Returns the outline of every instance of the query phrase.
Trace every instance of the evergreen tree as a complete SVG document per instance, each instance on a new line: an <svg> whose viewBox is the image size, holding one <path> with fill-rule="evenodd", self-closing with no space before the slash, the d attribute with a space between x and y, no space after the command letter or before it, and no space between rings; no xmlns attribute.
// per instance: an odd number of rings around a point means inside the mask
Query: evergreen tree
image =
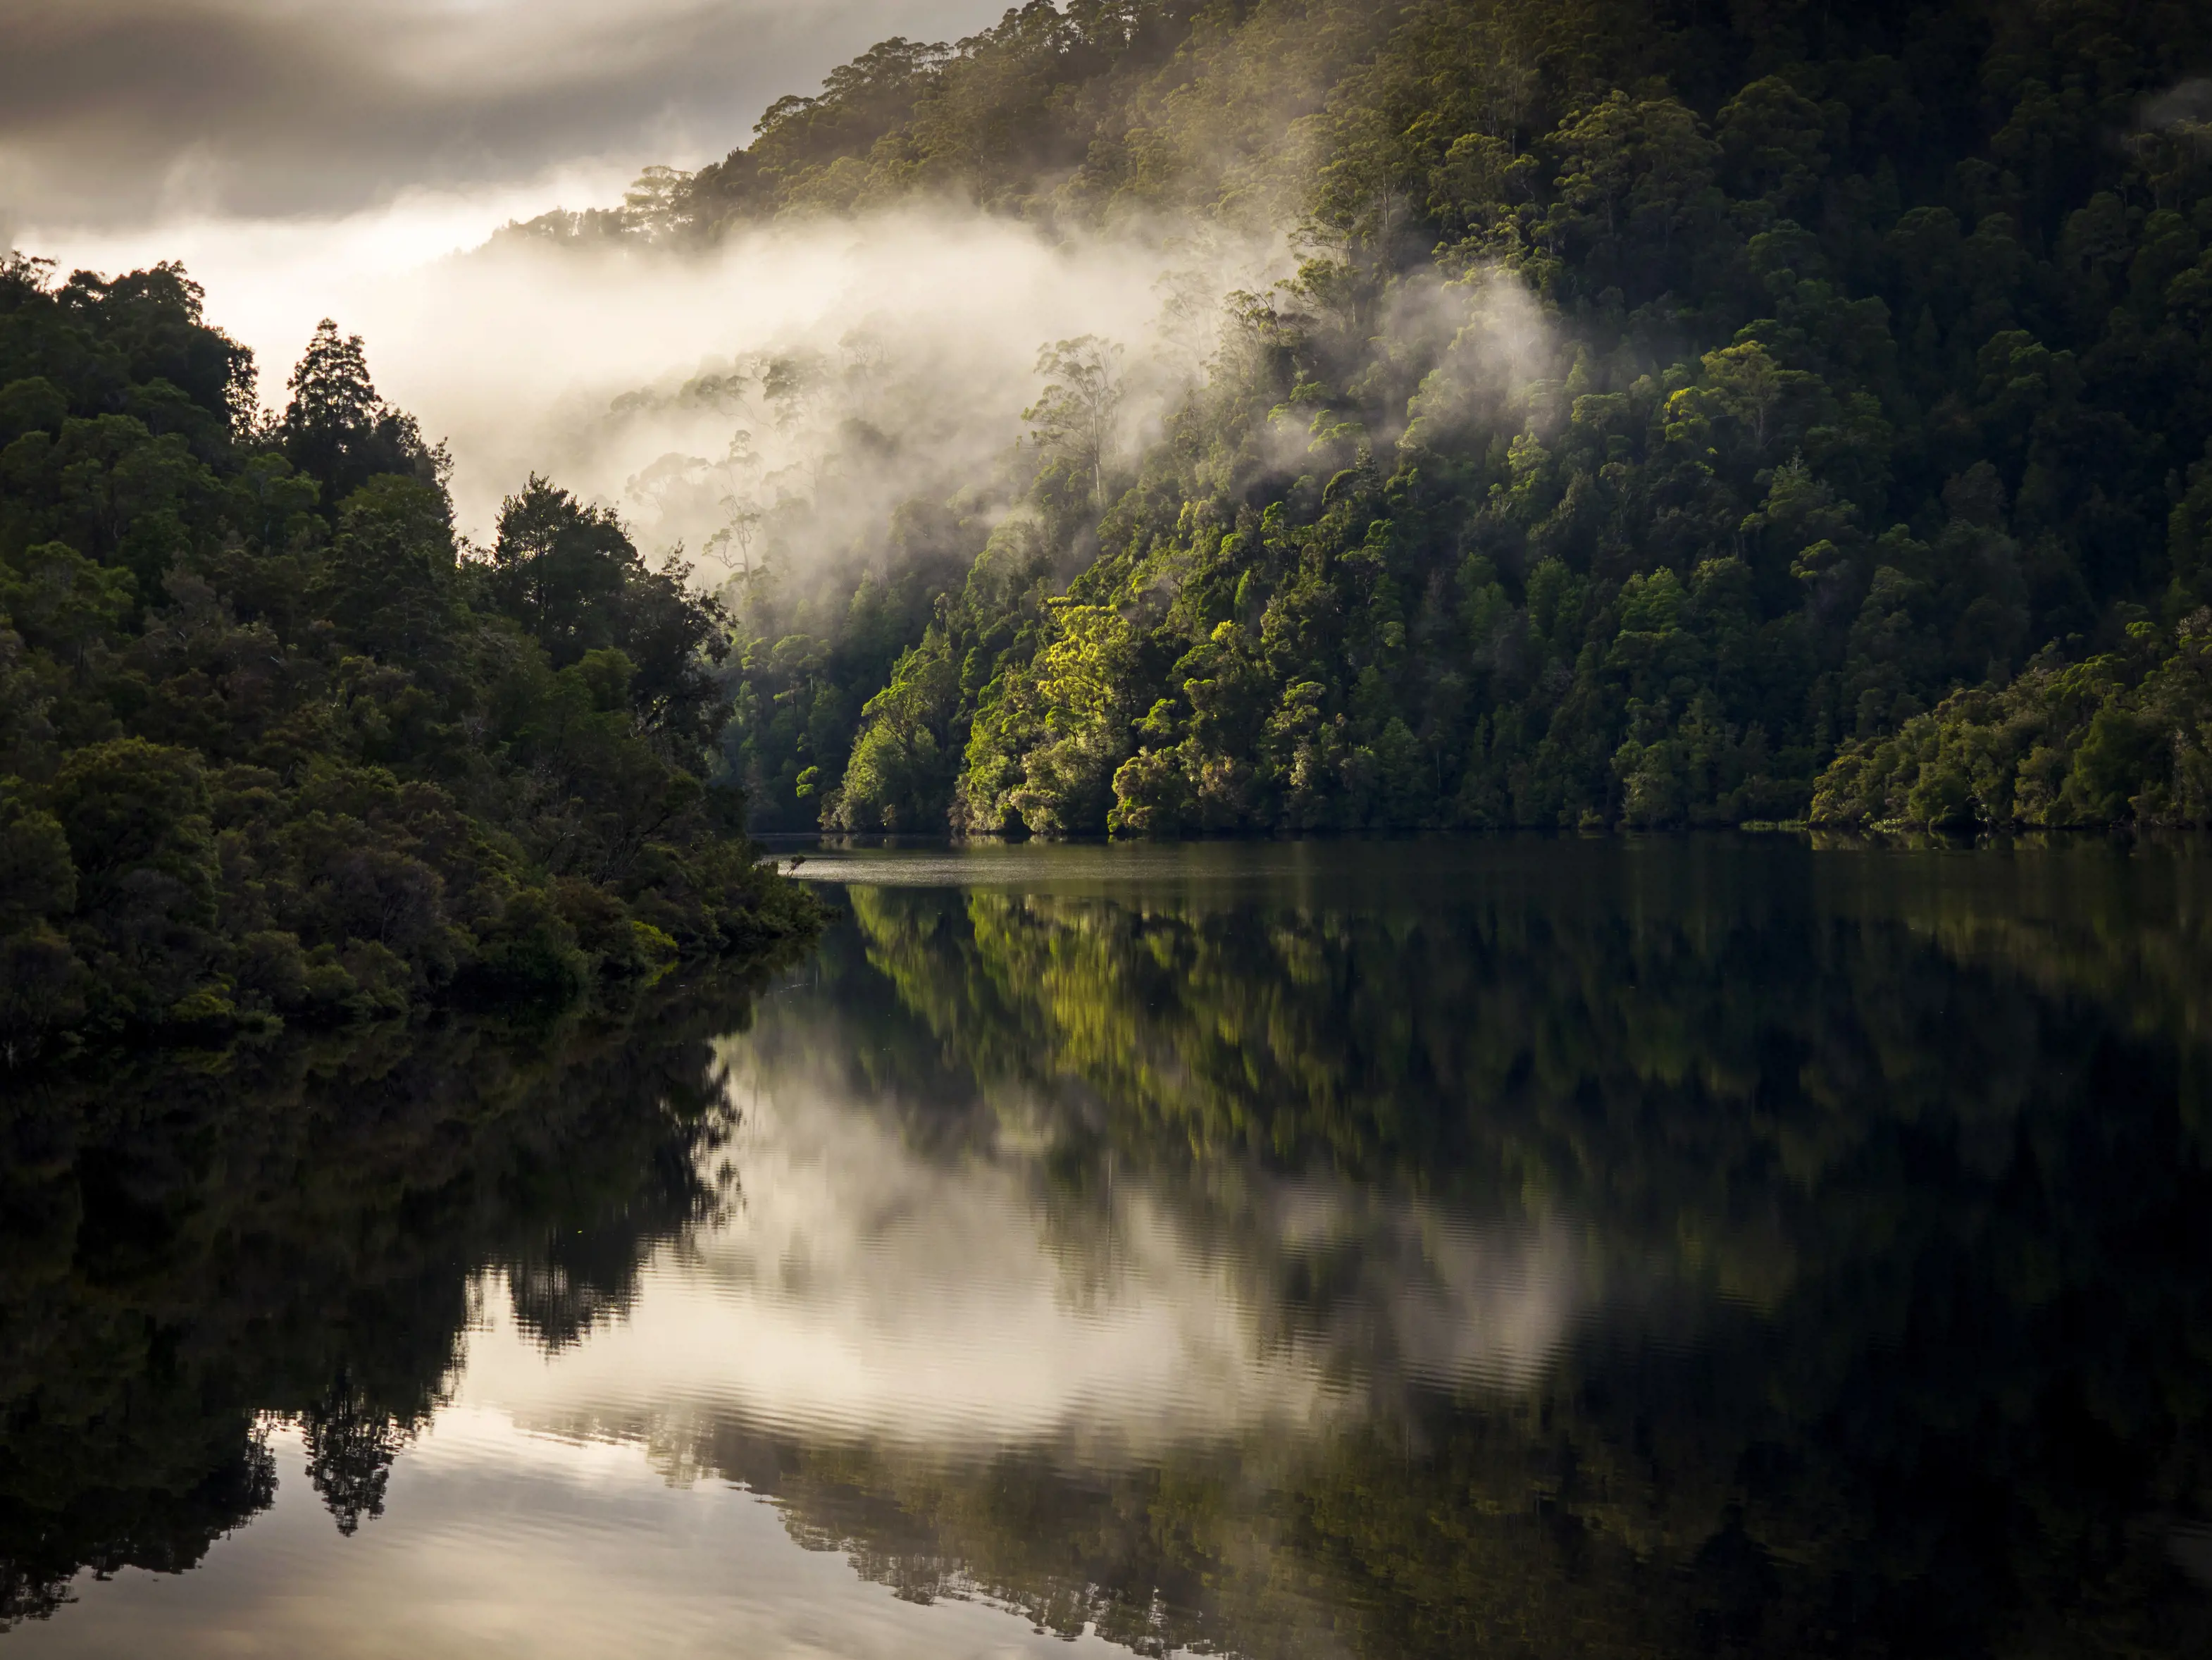
<svg viewBox="0 0 2212 1660"><path fill-rule="evenodd" d="M339 503L374 476L393 474L414 477L427 483L441 483L447 465L443 450L426 446L413 417L386 406L369 377L362 340L359 335L341 337L331 319L321 321L287 383L291 395L280 427L283 452L296 470L322 483L325 502Z"/></svg>

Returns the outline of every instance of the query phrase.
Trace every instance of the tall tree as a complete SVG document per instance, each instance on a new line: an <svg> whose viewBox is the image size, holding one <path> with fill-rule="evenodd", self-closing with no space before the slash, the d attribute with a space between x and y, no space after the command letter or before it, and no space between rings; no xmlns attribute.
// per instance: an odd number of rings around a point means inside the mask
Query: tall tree
<svg viewBox="0 0 2212 1660"><path fill-rule="evenodd" d="M294 466L322 483L325 509L335 510L353 491L379 474L398 474L441 486L448 465L444 448L425 444L415 417L387 406L371 381L361 336L341 336L333 319L322 319L288 382L291 396L280 428L282 448Z"/></svg>

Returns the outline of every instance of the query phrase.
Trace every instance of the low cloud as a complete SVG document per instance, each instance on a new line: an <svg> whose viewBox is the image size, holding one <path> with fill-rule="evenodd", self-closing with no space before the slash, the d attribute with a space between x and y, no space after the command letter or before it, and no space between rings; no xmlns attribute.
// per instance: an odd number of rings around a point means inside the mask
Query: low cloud
<svg viewBox="0 0 2212 1660"><path fill-rule="evenodd" d="M1054 241L1017 222L944 208L764 227L700 256L619 248L594 252L512 239L366 290L340 325L363 333L379 387L453 450L455 503L464 526L481 538L504 496L534 471L619 508L648 550L683 543L697 556L739 509L760 514L757 550L814 567L878 535L900 502L988 489L1037 394L1036 356L1045 344L1088 335L1126 347L1121 454L1133 454L1175 398L1202 373L1211 338L1187 316L1194 291L1212 296L1266 279L1269 250L1167 235ZM724 539L723 561L734 567L747 550Z"/></svg>
<svg viewBox="0 0 2212 1660"><path fill-rule="evenodd" d="M2212 119L2212 78L2197 78L2184 82L2148 100L2142 108L2140 125L2147 130L2164 130L2185 125L2201 124Z"/></svg>

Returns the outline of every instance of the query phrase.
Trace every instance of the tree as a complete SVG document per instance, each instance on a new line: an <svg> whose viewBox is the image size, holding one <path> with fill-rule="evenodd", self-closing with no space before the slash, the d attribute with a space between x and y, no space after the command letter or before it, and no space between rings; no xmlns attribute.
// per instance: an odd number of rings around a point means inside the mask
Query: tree
<svg viewBox="0 0 2212 1660"><path fill-rule="evenodd" d="M1040 350L1036 372L1046 383L1036 402L1023 412L1032 430L1032 442L1049 461L1080 479L1093 513L1104 510L1107 469L1116 437L1117 419L1125 392L1120 375L1124 348L1087 335L1054 343Z"/></svg>
<svg viewBox="0 0 2212 1660"><path fill-rule="evenodd" d="M556 668L575 660L589 650L614 642L616 601L642 561L612 510L582 502L537 474L532 474L522 491L503 502L490 558L489 592L497 606L521 623L550 653Z"/></svg>
<svg viewBox="0 0 2212 1660"><path fill-rule="evenodd" d="M727 654L728 619L717 604L689 590L689 568L673 556L658 572L648 569L612 510L581 502L534 474L521 492L502 503L486 583L493 603L520 623L545 648L556 668L564 668L594 650L618 649L631 664L630 697L641 725L688 750L704 743L720 721L710 714L720 694L708 666Z"/></svg>
<svg viewBox="0 0 2212 1660"><path fill-rule="evenodd" d="M349 497L342 509L319 599L325 612L339 628L349 643L386 660L422 663L434 672L457 670L451 653L465 613L458 590L456 551L447 499L436 488L403 474L375 476Z"/></svg>
<svg viewBox="0 0 2212 1660"><path fill-rule="evenodd" d="M323 319L287 383L292 395L279 429L283 453L295 468L322 483L325 511L333 511L356 489L378 474L398 474L441 486L448 465L443 447L426 445L413 417L386 406L371 381L361 336L341 337L333 320Z"/></svg>

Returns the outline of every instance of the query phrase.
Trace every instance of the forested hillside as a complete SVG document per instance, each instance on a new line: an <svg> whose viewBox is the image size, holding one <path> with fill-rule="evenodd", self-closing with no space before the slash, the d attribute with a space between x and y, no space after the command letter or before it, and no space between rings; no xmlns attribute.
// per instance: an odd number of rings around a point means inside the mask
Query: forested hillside
<svg viewBox="0 0 2212 1660"><path fill-rule="evenodd" d="M456 548L439 451L375 392L359 342L325 324L295 373L281 418L258 411L249 354L200 319L200 291L172 265L105 281L82 272L58 283L42 263L16 255L0 267L0 1061L21 1061L60 1031L219 1035L283 1021L398 1012L440 998L564 1006L598 986L647 978L678 955L749 948L806 926L811 903L762 868L741 831L738 792L706 784L722 702L710 669L725 624L674 570L650 570L611 519L538 479L507 504L494 550L465 560Z"/></svg>
<svg viewBox="0 0 2212 1660"><path fill-rule="evenodd" d="M829 596L755 578L737 585L729 756L764 824L1057 833L1743 822L2067 825L2212 820L2212 10L2185 0L1036 0L955 48L890 40L765 116L751 144L693 175L655 169L617 210L547 216L511 235L700 246L775 220L948 200L1032 221L1050 236L1168 236L1196 225L1288 234L1296 274L1233 299L1206 375L1143 442L1117 419L1117 342L1063 341L1044 358L1020 510L956 524L973 566L954 577L895 560Z"/></svg>

